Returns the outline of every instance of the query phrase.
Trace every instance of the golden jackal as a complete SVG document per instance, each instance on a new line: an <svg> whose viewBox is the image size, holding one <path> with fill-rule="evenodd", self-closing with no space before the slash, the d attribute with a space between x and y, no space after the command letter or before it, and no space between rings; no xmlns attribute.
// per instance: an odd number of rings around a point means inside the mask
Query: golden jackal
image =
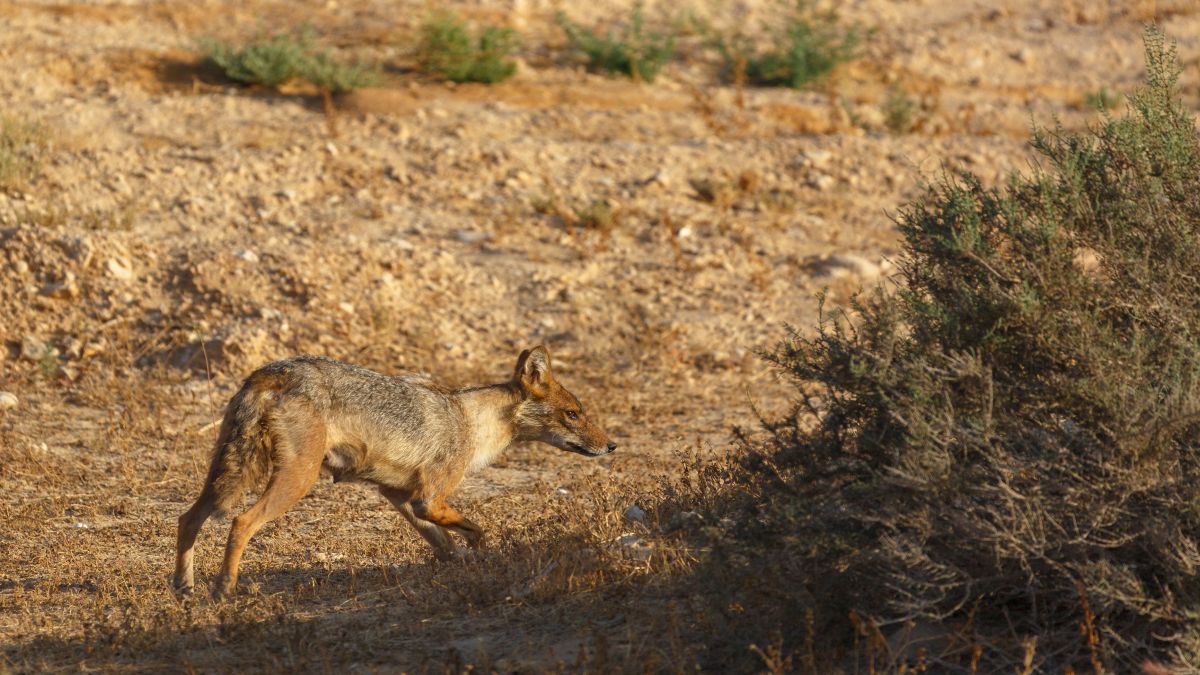
<svg viewBox="0 0 1200 675"><path fill-rule="evenodd" d="M577 398L554 380L548 350L540 346L521 354L510 382L448 391L416 377L393 377L322 357L300 356L268 364L250 375L227 407L204 488L194 505L179 518L177 557L173 586L180 594L193 591L193 546L200 528L211 515L231 509L245 490L267 479L265 491L251 508L233 520L222 568L213 592L216 597L231 593L236 584L240 560L248 540L266 523L284 513L306 494L324 468L338 481L352 479L373 483L442 558L457 551L448 531L456 531L474 548L483 544L483 531L448 505L445 498L458 486L466 471L483 467L514 442L535 440L588 456L607 455L617 447L585 414Z"/></svg>

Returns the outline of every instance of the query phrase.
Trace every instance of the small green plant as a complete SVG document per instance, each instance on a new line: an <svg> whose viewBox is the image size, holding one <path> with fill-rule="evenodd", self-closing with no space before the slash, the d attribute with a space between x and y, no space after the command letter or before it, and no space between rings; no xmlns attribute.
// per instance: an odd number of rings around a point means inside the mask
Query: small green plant
<svg viewBox="0 0 1200 675"><path fill-rule="evenodd" d="M222 70L230 79L247 84L260 84L267 87L276 87L289 80L301 77L311 46L309 35L305 32L298 35L283 34L259 38L241 46L213 39L201 39L200 43L210 61Z"/></svg>
<svg viewBox="0 0 1200 675"><path fill-rule="evenodd" d="M58 356L58 350L47 347L37 362L37 369L43 378L47 379L51 379L57 374L59 369Z"/></svg>
<svg viewBox="0 0 1200 675"><path fill-rule="evenodd" d="M261 37L241 46L218 40L206 38L199 41L208 60L219 68L230 79L247 84L255 84L275 88L288 81L298 79L307 81L325 92L340 93L377 83L379 78L376 70L361 63L350 65L340 62L329 53L316 49L311 29L306 27L294 32Z"/></svg>
<svg viewBox="0 0 1200 675"><path fill-rule="evenodd" d="M558 23L565 33L571 49L586 55L590 70L621 73L638 80L652 82L665 64L675 53L675 37L673 33L654 32L646 30L641 2L634 4L629 20L620 32L611 29L602 35L594 29L588 29L570 21L560 12L557 17Z"/></svg>
<svg viewBox="0 0 1200 675"><path fill-rule="evenodd" d="M597 199L584 206L578 206L573 209L576 221L581 227L606 231L611 229L617 221L617 214L608 199Z"/></svg>
<svg viewBox="0 0 1200 675"><path fill-rule="evenodd" d="M900 87L891 87L883 105L884 123L888 130L895 134L902 134L910 132L916 123L916 114L919 110L919 106L916 100Z"/></svg>
<svg viewBox="0 0 1200 675"><path fill-rule="evenodd" d="M1104 86L1099 89L1086 93L1084 97L1084 103L1087 108L1094 110L1110 111L1119 106L1122 99L1121 95L1111 92Z"/></svg>
<svg viewBox="0 0 1200 675"><path fill-rule="evenodd" d="M361 62L346 64L337 61L326 52L319 52L310 56L301 77L323 91L336 94L377 85L380 80L379 72L373 67Z"/></svg>
<svg viewBox="0 0 1200 675"><path fill-rule="evenodd" d="M454 82L481 82L490 84L503 81L515 73L517 64L508 58L518 45L517 34L509 28L487 27L476 36L471 34L466 23L453 14L439 14L428 19L421 29L421 40L417 52L417 62L423 70L437 73Z"/></svg>
<svg viewBox="0 0 1200 675"><path fill-rule="evenodd" d="M800 88L825 77L838 65L854 58L859 39L856 29L844 29L839 26L833 13L813 11L810 0L799 0L787 7L782 18L782 28L771 30L770 46L761 50L756 41L742 34L729 39L718 38L715 44L724 57L734 82L745 81L755 85Z"/></svg>
<svg viewBox="0 0 1200 675"><path fill-rule="evenodd" d="M47 145L46 132L41 125L16 116L0 114L0 188L16 188L32 177L38 152Z"/></svg>

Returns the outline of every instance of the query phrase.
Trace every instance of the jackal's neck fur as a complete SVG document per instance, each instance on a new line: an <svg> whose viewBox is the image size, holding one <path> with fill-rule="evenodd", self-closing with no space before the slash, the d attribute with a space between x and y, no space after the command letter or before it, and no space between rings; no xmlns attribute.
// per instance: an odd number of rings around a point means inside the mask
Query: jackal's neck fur
<svg viewBox="0 0 1200 675"><path fill-rule="evenodd" d="M521 401L521 393L509 383L469 388L455 393L470 429L470 441L473 453L468 470L476 470L487 466L514 441L519 440L515 422L515 412Z"/></svg>

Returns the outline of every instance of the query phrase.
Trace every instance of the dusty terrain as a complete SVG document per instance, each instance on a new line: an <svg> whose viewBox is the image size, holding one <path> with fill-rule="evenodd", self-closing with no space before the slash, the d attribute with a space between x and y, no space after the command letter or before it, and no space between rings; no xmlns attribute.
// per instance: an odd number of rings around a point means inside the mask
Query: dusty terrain
<svg viewBox="0 0 1200 675"><path fill-rule="evenodd" d="M807 326L817 318L816 292L828 286L832 305L887 274L897 237L888 214L944 168L971 170L992 183L1027 165L1030 121L1078 127L1096 118L1083 102L1095 90L1127 91L1141 76L1140 22L1157 19L1180 44L1185 98L1199 94L1200 16L1188 2L959 2L860 0L841 4L841 21L869 29L860 58L811 91L739 89L719 83L717 60L693 36L682 39L684 58L652 85L585 72L562 53L551 2L455 3L467 16L515 25L524 34L521 71L505 84L451 86L411 70L410 46L426 4L354 0L300 5L253 2L0 3L0 112L40 124L46 138L32 177L0 194L0 389L13 395L0 423L0 670L444 670L475 663L499 668L682 668L707 662L700 626L666 582L698 555L654 521L625 522L622 512L678 474L682 455L715 453L729 444L732 429L786 409L792 392L755 353L779 339L783 322ZM299 506L255 537L245 559L242 594L235 603L177 602L167 590L176 519L197 492L223 404L254 366L296 352L325 354L390 372L417 370L456 385L507 379L520 348L548 344L560 376L622 446L617 454L592 462L542 446L520 447L466 483L454 503L489 530L496 545L474 560L439 565L383 500L366 487L320 483ZM245 38L265 26L290 26L309 21L329 45L382 64L385 84L338 98L333 118L302 88L278 93L234 86L200 64L195 37ZM882 110L891 87L906 89L919 105L912 133L889 134ZM214 574L228 522L216 521L200 535L197 572L201 585ZM695 3L714 23L754 25L760 8ZM564 9L582 23L624 15L626 5L607 1ZM612 217L583 222L604 201Z"/></svg>

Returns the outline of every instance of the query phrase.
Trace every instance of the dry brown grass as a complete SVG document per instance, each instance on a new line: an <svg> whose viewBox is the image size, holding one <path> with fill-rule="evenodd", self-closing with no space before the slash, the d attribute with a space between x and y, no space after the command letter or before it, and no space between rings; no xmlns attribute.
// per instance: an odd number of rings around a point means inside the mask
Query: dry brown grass
<svg viewBox="0 0 1200 675"><path fill-rule="evenodd" d="M472 667L488 670L681 670L697 664L702 645L682 585L699 555L676 535L663 535L652 509L646 522L630 522L621 515L634 502L649 507L664 500L663 478L650 472L621 472L537 446L515 448L490 471L528 476L547 466L567 466L566 480L518 485L506 492L470 480L453 501L489 532L490 547L462 560L436 563L427 547L370 486L321 482L297 507L255 536L248 549L240 593L233 602L210 602L203 588L216 572L229 521L210 521L197 546L198 596L180 602L166 583L174 554L175 520L195 496L206 466L218 416L234 381L223 377L218 384L145 355L170 352L179 341L171 331L120 321L96 331L108 349L72 365L75 376L31 365L13 381L31 414L0 417L0 571L0 631L10 637L0 655L0 669L14 672L212 670L343 672L348 669L450 672ZM650 547L622 545L630 534L650 540Z"/></svg>
<svg viewBox="0 0 1200 675"><path fill-rule="evenodd" d="M680 668L696 659L687 643L660 639L673 623L687 621L668 593L656 601L653 588L690 569L693 558L684 546L658 542L649 558L638 557L616 541L625 534L648 534L654 526L627 522L620 515L629 504L654 498L660 488L654 478L628 479L581 461L574 482L538 485L514 495L467 490L455 501L491 534L491 546L466 560L437 564L422 543L371 488L322 482L295 509L266 528L249 546L241 594L231 603L214 603L202 595L180 603L167 589L176 517L197 491L214 430L177 410L216 412L225 395L164 367L134 373L128 367L146 347L128 329L108 336L114 348L64 393L77 403L50 425L27 425L8 417L1 423L0 518L6 525L0 537L0 630L14 637L2 654L13 671L214 669L343 671L351 667L422 671L456 670L468 663L504 670L515 663L540 669L573 669L582 660L601 670L646 664ZM203 531L198 548L198 578L202 584L215 573L228 521L214 521ZM522 447L497 468L546 461L546 450ZM51 384L31 382L39 391L30 405L51 405L59 394ZM630 620L628 604L637 595L640 609L661 626Z"/></svg>

